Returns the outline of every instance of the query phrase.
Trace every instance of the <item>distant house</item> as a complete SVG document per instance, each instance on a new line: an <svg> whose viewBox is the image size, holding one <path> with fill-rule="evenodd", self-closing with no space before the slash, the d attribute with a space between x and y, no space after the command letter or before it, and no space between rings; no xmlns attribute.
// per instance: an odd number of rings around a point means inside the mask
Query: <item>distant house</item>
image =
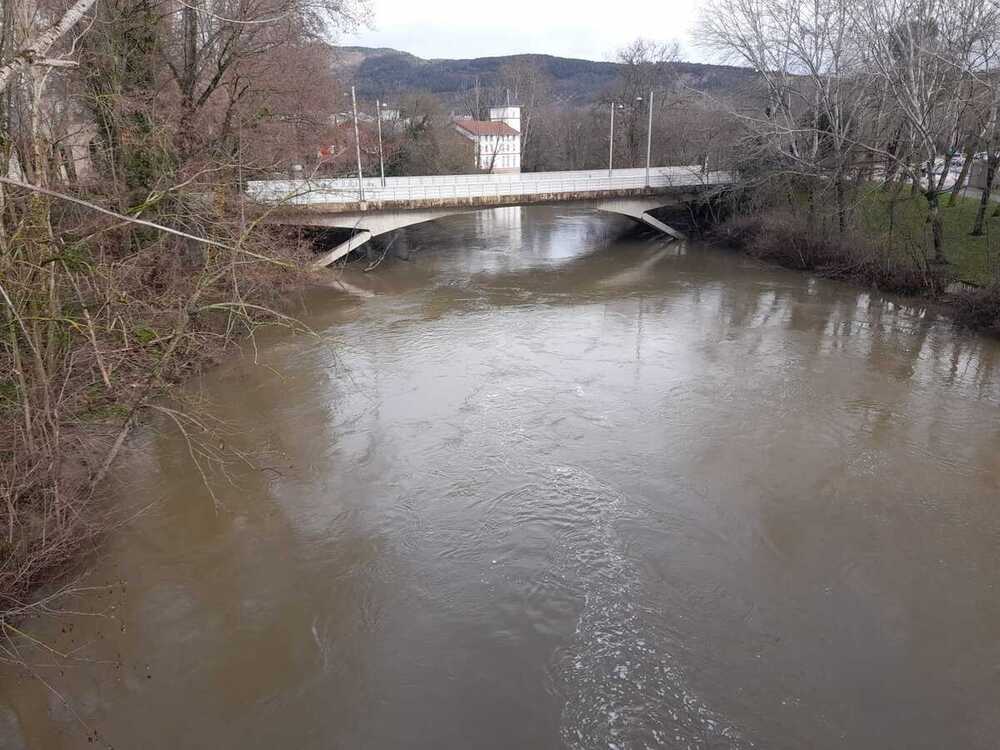
<svg viewBox="0 0 1000 750"><path fill-rule="evenodd" d="M329 120L333 125L338 126L345 124L352 124L354 116L350 110L346 112L340 112L330 116ZM376 122L376 117L360 110L358 113L358 122L362 124L372 124Z"/></svg>
<svg viewBox="0 0 1000 750"><path fill-rule="evenodd" d="M506 106L490 108L490 120L484 121L467 118L456 118L453 122L456 131L474 144L475 164L478 169L492 173L521 173L521 115L519 106Z"/></svg>

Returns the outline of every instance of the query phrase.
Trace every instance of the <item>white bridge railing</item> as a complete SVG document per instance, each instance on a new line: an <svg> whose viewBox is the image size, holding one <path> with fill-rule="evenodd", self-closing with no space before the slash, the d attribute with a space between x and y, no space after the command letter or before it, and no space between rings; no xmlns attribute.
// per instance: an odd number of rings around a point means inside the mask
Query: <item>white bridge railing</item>
<svg viewBox="0 0 1000 750"><path fill-rule="evenodd" d="M517 195L567 194L641 189L647 187L646 169L616 169L611 177L606 170L509 174L482 174L387 178L384 188L379 178L366 178L363 182L364 200L370 202L397 202L498 197ZM247 196L261 203L284 203L298 205L346 204L359 202L361 190L357 179L341 179L252 181L247 184ZM729 184L732 180L728 172L704 172L697 166L651 168L648 188L689 187Z"/></svg>

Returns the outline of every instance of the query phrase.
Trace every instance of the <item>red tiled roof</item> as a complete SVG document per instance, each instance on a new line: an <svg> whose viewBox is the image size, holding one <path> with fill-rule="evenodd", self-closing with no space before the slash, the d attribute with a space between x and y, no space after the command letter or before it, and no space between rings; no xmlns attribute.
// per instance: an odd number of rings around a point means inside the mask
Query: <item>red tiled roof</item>
<svg viewBox="0 0 1000 750"><path fill-rule="evenodd" d="M519 135L518 131L514 129L504 122L500 122L469 120L457 120L455 123L456 127L474 136L514 136Z"/></svg>

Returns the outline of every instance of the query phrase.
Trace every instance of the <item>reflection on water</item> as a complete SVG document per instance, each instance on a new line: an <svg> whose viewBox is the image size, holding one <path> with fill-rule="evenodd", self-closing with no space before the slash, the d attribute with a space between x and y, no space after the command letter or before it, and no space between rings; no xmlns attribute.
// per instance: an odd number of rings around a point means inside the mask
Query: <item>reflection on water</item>
<svg viewBox="0 0 1000 750"><path fill-rule="evenodd" d="M174 747L993 748L1000 733L1000 598L995 590L1000 561L1000 392L997 342L956 334L930 310L768 267L707 247L668 244L653 236L620 235L626 224L609 218L533 207L462 215L406 232L411 261L387 261L371 273L344 271L345 290L311 289L296 306L325 340L270 334L259 343L260 366L235 361L192 385L235 430L226 442L252 458L253 468L236 460L213 484L223 509L217 512L180 439L167 429L136 444L114 489L120 502L154 507L111 541L89 580L114 587L80 595L73 608L101 615L75 618L71 631L33 621L32 632L77 660L65 661L39 650L31 662L70 707L42 684L10 672L0 682L0 745L71 749L96 738L115 747Z"/></svg>

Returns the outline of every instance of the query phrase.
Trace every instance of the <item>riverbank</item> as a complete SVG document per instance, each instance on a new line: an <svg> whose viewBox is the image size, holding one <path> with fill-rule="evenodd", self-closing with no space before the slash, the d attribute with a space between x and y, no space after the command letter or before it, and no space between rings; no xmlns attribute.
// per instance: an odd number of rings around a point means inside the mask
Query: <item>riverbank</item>
<svg viewBox="0 0 1000 750"><path fill-rule="evenodd" d="M226 239L173 242L164 234L141 235L125 226L72 244L74 234L66 230L62 239L73 251L54 249L46 239L23 238L11 243L2 268L6 321L0 343L0 524L0 627L4 633L28 614L55 607L51 597L78 562L97 547L106 530L124 522L122 510L103 503L104 488L118 456L133 430L156 413L190 440L196 467L217 460L210 421L202 419L199 405L177 399L178 386L216 362L263 325L300 326L282 310L286 293L302 285L305 250L288 233L262 228L241 237L237 217L218 213L206 218L204 234ZM44 606L39 607L39 592L44 592Z"/></svg>
<svg viewBox="0 0 1000 750"><path fill-rule="evenodd" d="M862 192L843 234L832 225L829 217L799 201L739 211L705 232L708 239L767 262L889 292L937 301L958 326L1000 337L1000 217L993 216L993 206L989 206L981 237L969 234L980 201L959 196L953 206L943 197L945 263L934 263L926 206L922 196L890 195L876 188Z"/></svg>

